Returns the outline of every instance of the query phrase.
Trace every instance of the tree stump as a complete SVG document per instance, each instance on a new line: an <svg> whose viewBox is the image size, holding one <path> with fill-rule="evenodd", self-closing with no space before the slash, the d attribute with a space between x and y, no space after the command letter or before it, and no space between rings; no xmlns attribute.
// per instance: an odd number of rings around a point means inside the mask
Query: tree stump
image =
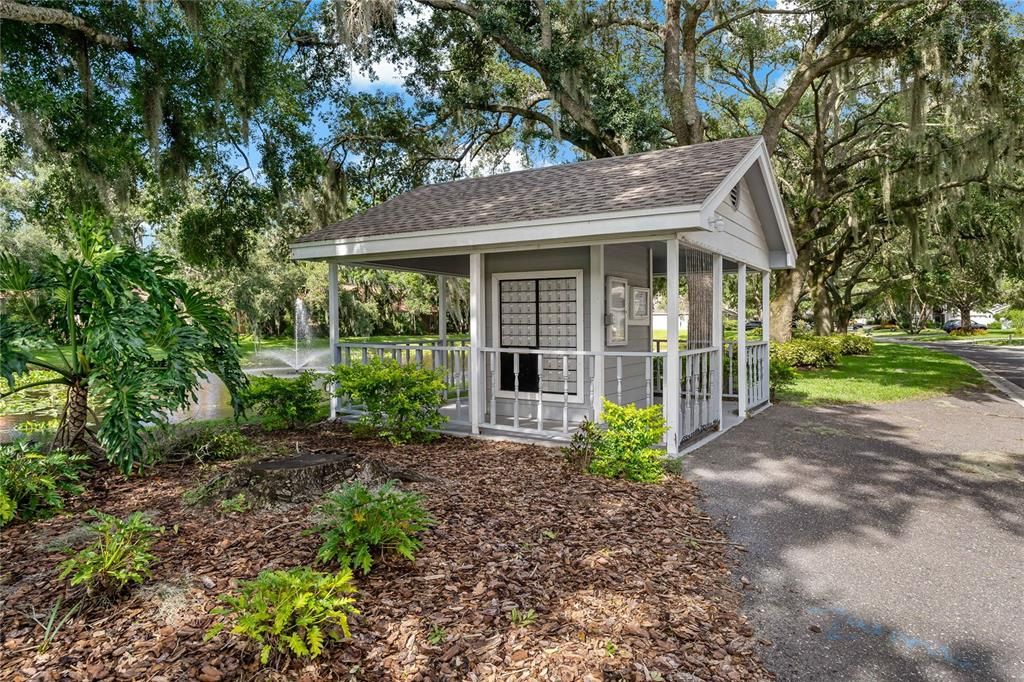
<svg viewBox="0 0 1024 682"><path fill-rule="evenodd" d="M241 465L207 483L203 497L208 503L216 499L227 499L240 493L258 503L293 502L307 501L343 483L358 481L369 487L376 487L389 481L420 482L434 480L414 471L390 467L377 458L369 458L345 452L317 450L283 458L255 462Z"/></svg>
<svg viewBox="0 0 1024 682"><path fill-rule="evenodd" d="M335 451L316 451L285 458L261 461L241 466L229 473L221 495L228 497L241 493L258 501L279 502L291 502L302 501L353 477L356 473L360 457L351 453Z"/></svg>

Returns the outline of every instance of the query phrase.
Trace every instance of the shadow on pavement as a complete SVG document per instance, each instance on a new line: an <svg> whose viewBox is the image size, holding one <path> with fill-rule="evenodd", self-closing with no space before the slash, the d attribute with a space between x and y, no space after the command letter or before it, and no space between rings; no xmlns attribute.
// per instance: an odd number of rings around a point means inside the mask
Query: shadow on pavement
<svg viewBox="0 0 1024 682"><path fill-rule="evenodd" d="M741 573L752 582L744 606L762 634L775 642L762 653L781 679L902 679L997 680L1024 679L1021 579L1024 574L1024 411L1014 404L980 392L942 399L870 406L856 405L827 408L773 407L693 454L685 469L704 491L711 512L726 523L731 537L748 549L739 555Z"/></svg>

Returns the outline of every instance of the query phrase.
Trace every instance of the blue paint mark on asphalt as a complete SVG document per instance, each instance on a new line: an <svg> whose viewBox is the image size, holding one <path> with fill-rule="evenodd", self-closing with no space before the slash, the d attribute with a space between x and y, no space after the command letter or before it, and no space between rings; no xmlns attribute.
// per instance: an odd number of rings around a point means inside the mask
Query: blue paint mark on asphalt
<svg viewBox="0 0 1024 682"><path fill-rule="evenodd" d="M808 607L805 612L812 615L829 617L831 620L827 628L822 630L829 641L845 641L854 640L867 636L886 639L895 646L911 651L917 651L962 670L972 670L976 667L973 661L955 656L948 645L938 644L897 631L879 623L871 623L855 616L845 609L839 608L830 608Z"/></svg>

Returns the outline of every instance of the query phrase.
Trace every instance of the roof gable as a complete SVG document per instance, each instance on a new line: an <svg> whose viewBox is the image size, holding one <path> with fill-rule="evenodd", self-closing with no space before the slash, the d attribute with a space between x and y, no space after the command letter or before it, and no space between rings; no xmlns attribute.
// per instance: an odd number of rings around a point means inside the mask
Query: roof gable
<svg viewBox="0 0 1024 682"><path fill-rule="evenodd" d="M296 243L332 241L529 221L677 206L702 206L760 143L759 137L745 137L616 157L612 157L424 186L399 195L362 213L299 238Z"/></svg>

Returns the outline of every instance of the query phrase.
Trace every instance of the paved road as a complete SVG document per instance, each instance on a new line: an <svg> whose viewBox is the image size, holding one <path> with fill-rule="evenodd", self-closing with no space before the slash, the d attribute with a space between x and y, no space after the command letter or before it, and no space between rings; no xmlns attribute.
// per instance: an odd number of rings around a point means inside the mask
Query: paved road
<svg viewBox="0 0 1024 682"><path fill-rule="evenodd" d="M774 406L690 456L688 472L706 494L708 508L749 551L737 553L740 574L749 580L744 607L760 634L772 643L761 652L781 680L1024 680L1024 409L999 394L980 392L961 396L886 405L825 408Z"/></svg>
<svg viewBox="0 0 1024 682"><path fill-rule="evenodd" d="M999 346L987 344L971 344L948 342L920 343L919 345L957 355L977 363L1023 390L1024 390L1024 346Z"/></svg>

